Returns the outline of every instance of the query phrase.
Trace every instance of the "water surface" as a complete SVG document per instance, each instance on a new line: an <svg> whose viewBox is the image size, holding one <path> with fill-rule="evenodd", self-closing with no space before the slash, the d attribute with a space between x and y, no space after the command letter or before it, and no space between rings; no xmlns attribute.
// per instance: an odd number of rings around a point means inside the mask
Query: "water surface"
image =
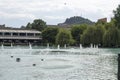
<svg viewBox="0 0 120 80"><path fill-rule="evenodd" d="M7 47L4 49L0 49L0 80L117 80L117 55L120 51L120 49L94 49L90 48L86 49L82 49L76 48L77 49L71 48L73 49L69 49L63 50L65 49L60 50L54 49L56 50L50 51L50 49L44 49L38 48L30 49L26 47L25 48L21 47L7 48ZM16 58L20 58L21 60L20 62L16 62ZM33 64L36 64L36 66L33 66ZM11 57L12 56L14 57Z"/></svg>

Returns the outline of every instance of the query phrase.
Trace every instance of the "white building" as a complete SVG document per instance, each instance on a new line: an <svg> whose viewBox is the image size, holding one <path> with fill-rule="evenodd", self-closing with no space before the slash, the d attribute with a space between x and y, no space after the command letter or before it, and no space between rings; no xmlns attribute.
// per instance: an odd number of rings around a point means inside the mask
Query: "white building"
<svg viewBox="0 0 120 80"><path fill-rule="evenodd" d="M6 28L4 29L0 29L0 42L3 43L22 43L20 44L25 43L37 43L41 42L42 38L41 36L41 32L36 30L22 29L20 29L16 28L18 29L14 28L7 28L9 29Z"/></svg>

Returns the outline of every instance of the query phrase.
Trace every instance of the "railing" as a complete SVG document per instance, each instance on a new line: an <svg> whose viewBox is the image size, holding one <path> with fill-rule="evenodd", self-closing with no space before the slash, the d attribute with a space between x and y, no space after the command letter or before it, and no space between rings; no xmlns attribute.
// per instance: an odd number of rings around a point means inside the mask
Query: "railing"
<svg viewBox="0 0 120 80"><path fill-rule="evenodd" d="M10 36L6 35L4 36L0 36L0 39L42 39L42 37L40 36L14 36L8 35Z"/></svg>

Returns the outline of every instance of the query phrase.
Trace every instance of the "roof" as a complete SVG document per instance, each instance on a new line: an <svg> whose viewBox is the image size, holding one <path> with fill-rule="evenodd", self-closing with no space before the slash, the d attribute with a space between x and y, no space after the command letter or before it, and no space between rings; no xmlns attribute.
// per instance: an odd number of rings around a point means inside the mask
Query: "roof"
<svg viewBox="0 0 120 80"><path fill-rule="evenodd" d="M107 22L107 18L100 18L102 19L98 19L98 21Z"/></svg>
<svg viewBox="0 0 120 80"><path fill-rule="evenodd" d="M41 33L41 32L36 30L32 30L28 29L29 30L25 29L0 29L0 32L4 32L17 33Z"/></svg>

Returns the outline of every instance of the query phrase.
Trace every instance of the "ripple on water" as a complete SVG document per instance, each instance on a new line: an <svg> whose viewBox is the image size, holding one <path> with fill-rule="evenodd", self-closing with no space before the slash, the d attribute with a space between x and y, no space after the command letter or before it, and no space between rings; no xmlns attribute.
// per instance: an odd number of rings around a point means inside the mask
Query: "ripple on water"
<svg viewBox="0 0 120 80"><path fill-rule="evenodd" d="M0 77L2 77L2 74L0 74Z"/></svg>
<svg viewBox="0 0 120 80"><path fill-rule="evenodd" d="M41 65L41 68L46 69L62 69L73 68L75 66L70 64L72 63L68 63L70 62L70 60L64 59L49 59L47 60L46 61L42 67Z"/></svg>
<svg viewBox="0 0 120 80"><path fill-rule="evenodd" d="M68 61L70 60L62 59L51 59L48 61Z"/></svg>
<svg viewBox="0 0 120 80"><path fill-rule="evenodd" d="M73 68L75 66L71 65L56 65L52 66L45 66L40 68L47 69L64 69Z"/></svg>

